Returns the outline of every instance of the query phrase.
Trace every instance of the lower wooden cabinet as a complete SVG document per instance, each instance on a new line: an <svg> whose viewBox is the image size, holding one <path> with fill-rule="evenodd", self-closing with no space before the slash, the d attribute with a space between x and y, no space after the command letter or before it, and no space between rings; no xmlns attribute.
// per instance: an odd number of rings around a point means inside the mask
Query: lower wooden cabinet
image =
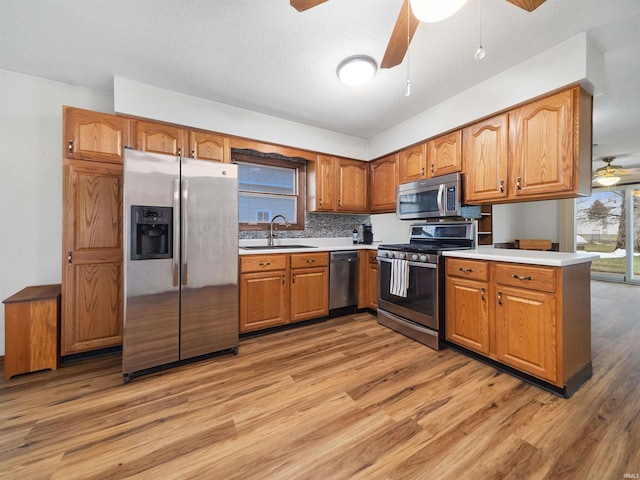
<svg viewBox="0 0 640 480"><path fill-rule="evenodd" d="M317 318L328 315L328 252L313 253L256 255L240 256L240 333L248 332L313 318Z"/></svg>
<svg viewBox="0 0 640 480"><path fill-rule="evenodd" d="M487 262L451 259L447 264L446 295L446 306L445 335L446 339L474 351L485 355L489 355L489 286Z"/></svg>
<svg viewBox="0 0 640 480"><path fill-rule="evenodd" d="M591 376L590 301L590 262L562 267L554 267L454 258L448 258L446 262L446 340L558 387L569 395Z"/></svg>
<svg viewBox="0 0 640 480"><path fill-rule="evenodd" d="M329 284L328 253L311 253L290 254L291 272L290 297L290 322L322 317L328 315L329 306L328 288Z"/></svg>
<svg viewBox="0 0 640 480"><path fill-rule="evenodd" d="M509 287L498 286L495 330L496 336L495 352L497 360L527 373L555 384L558 383L558 367L556 354L557 322L555 295L553 294Z"/></svg>
<svg viewBox="0 0 640 480"><path fill-rule="evenodd" d="M358 308L367 308L375 311L378 307L378 273L377 250L361 250L359 258L359 279L358 302Z"/></svg>

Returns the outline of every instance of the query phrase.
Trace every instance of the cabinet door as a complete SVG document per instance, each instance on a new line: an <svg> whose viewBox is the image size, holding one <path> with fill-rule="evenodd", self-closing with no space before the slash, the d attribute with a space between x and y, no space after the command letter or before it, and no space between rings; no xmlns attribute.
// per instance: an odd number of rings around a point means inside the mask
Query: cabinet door
<svg viewBox="0 0 640 480"><path fill-rule="evenodd" d="M556 357L559 346L556 339L557 331L556 304L555 295L546 293L497 285L496 314L496 359L517 369L555 384L559 384L558 366Z"/></svg>
<svg viewBox="0 0 640 480"><path fill-rule="evenodd" d="M317 201L316 208L317 211L334 211L337 206L337 159L333 157L319 155L315 167L315 183Z"/></svg>
<svg viewBox="0 0 640 480"><path fill-rule="evenodd" d="M367 307L377 311L378 305L378 267L376 257L376 252L369 252L369 260L367 270L368 298Z"/></svg>
<svg viewBox="0 0 640 480"><path fill-rule="evenodd" d="M573 185L574 144L573 137L574 112L573 108L575 88L529 104L512 111L510 115L510 178L512 194L518 197L532 195L572 191Z"/></svg>
<svg viewBox="0 0 640 480"><path fill-rule="evenodd" d="M290 315L291 322L322 317L328 315L329 308L328 295L328 267L321 267L319 268L297 269L291 271L291 287L290 298L291 302Z"/></svg>
<svg viewBox="0 0 640 480"><path fill-rule="evenodd" d="M111 115L68 107L64 107L64 155L68 158L74 159L93 160L123 164L123 149L129 143L130 123L129 119Z"/></svg>
<svg viewBox="0 0 640 480"><path fill-rule="evenodd" d="M209 132L189 131L189 155L193 158L222 162L230 162L230 155L229 138L224 136L215 134Z"/></svg>
<svg viewBox="0 0 640 480"><path fill-rule="evenodd" d="M370 183L371 187L370 192L370 200L371 212L376 213L391 212L395 212L396 208L396 188L399 182L398 167L398 154L394 154L377 160L370 164Z"/></svg>
<svg viewBox="0 0 640 480"><path fill-rule="evenodd" d="M459 172L462 170L462 130L457 131L438 137L427 142L427 159L430 166L430 176L436 176Z"/></svg>
<svg viewBox="0 0 640 480"><path fill-rule="evenodd" d="M288 288L286 280L286 270L255 273L240 274L240 332L244 332L261 329L284 324L288 322L287 294Z"/></svg>
<svg viewBox="0 0 640 480"><path fill-rule="evenodd" d="M508 114L503 114L477 123L465 128L463 132L463 162L465 174L465 202L477 202L498 201L507 197L508 193L507 171L508 159Z"/></svg>
<svg viewBox="0 0 640 480"><path fill-rule="evenodd" d="M61 350L61 355L65 355L122 344L122 284L123 280L122 261L122 165L72 160L65 160L63 172L63 240Z"/></svg>
<svg viewBox="0 0 640 480"><path fill-rule="evenodd" d="M445 330L447 340L487 356L490 350L489 339L489 300L488 283L447 276L446 284L446 326Z"/></svg>
<svg viewBox="0 0 640 480"><path fill-rule="evenodd" d="M416 180L421 180L427 178L426 161L426 144L424 143L405 149L399 153L399 167L400 183L405 183Z"/></svg>
<svg viewBox="0 0 640 480"><path fill-rule="evenodd" d="M339 159L338 172L338 180L339 190L337 211L346 212L367 212L368 202L368 163L354 160Z"/></svg>
<svg viewBox="0 0 640 480"><path fill-rule="evenodd" d="M186 133L183 129L174 126L151 122L136 121L136 139L137 149L149 152L179 156L183 154Z"/></svg>

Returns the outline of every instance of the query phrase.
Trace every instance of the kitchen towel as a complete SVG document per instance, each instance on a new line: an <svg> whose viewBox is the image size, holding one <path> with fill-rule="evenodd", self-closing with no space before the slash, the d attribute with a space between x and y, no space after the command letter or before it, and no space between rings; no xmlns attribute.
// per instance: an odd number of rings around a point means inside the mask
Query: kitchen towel
<svg viewBox="0 0 640 480"><path fill-rule="evenodd" d="M393 259L391 267L390 290L390 294L406 298L409 285L409 266L407 260L397 259Z"/></svg>

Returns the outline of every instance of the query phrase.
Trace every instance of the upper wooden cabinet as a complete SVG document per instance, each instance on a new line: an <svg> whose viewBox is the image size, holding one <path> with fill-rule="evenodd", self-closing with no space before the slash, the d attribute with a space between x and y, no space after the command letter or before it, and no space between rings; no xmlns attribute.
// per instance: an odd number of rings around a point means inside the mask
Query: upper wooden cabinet
<svg viewBox="0 0 640 480"><path fill-rule="evenodd" d="M398 153L376 160L370 163L370 211L374 213L396 212L396 188L399 182L399 176Z"/></svg>
<svg viewBox="0 0 640 480"><path fill-rule="evenodd" d="M591 96L577 87L523 106L510 112L510 182L514 197L528 197L549 194L567 193L568 197L579 192L580 173L587 173L587 190L584 194L590 194L591 180L591 122L586 123L580 122L580 117L591 119ZM584 110L588 110L588 115L584 115Z"/></svg>
<svg viewBox="0 0 640 480"><path fill-rule="evenodd" d="M226 136L206 131L184 129L176 126L153 122L137 121L135 129L136 135L136 145L138 150L171 155L196 158L220 162L230 162L230 140Z"/></svg>
<svg viewBox="0 0 640 480"><path fill-rule="evenodd" d="M368 181L369 165L365 162L340 158L338 161L338 182L339 190L337 211L344 212L359 212L366 213L368 209Z"/></svg>
<svg viewBox="0 0 640 480"><path fill-rule="evenodd" d="M128 145L130 136L130 120L122 117L64 106L63 110L64 126L64 137L63 152L64 156L71 159L94 160L113 163L123 163L123 148Z"/></svg>
<svg viewBox="0 0 640 480"><path fill-rule="evenodd" d="M178 156L183 154L188 136L187 131L175 126L153 122L137 121L135 130L136 134L136 149L143 151Z"/></svg>
<svg viewBox="0 0 640 480"><path fill-rule="evenodd" d="M368 176L369 164L364 162L322 155L318 155L317 160L308 164L307 171L307 210L321 212L352 212L363 213L367 212L368 202Z"/></svg>
<svg viewBox="0 0 640 480"><path fill-rule="evenodd" d="M494 201L507 198L507 174L509 122L509 115L505 113L482 121L465 128L463 132L463 168L466 174L465 183L465 198L467 202Z"/></svg>
<svg viewBox="0 0 640 480"><path fill-rule="evenodd" d="M336 180L337 174L337 163L335 158L330 156L318 155L316 161L307 164L307 211L328 212L335 211L337 204Z"/></svg>
<svg viewBox="0 0 640 480"><path fill-rule="evenodd" d="M411 181L420 180L427 178L427 171L426 167L427 163L426 147L426 143L420 143L422 144L415 145L399 152L399 183L406 183Z"/></svg>
<svg viewBox="0 0 640 480"><path fill-rule="evenodd" d="M469 203L482 203L567 198L591 194L592 97L578 86L519 107L501 115L479 122L464 129L463 167L466 174L465 201Z"/></svg>
<svg viewBox="0 0 640 480"><path fill-rule="evenodd" d="M436 176L459 172L462 170L462 129L457 131L438 137L427 142L427 158L429 165L429 176Z"/></svg>
<svg viewBox="0 0 640 480"><path fill-rule="evenodd" d="M189 150L188 155L193 158L230 163L230 142L228 137L209 132L197 131L189 131Z"/></svg>

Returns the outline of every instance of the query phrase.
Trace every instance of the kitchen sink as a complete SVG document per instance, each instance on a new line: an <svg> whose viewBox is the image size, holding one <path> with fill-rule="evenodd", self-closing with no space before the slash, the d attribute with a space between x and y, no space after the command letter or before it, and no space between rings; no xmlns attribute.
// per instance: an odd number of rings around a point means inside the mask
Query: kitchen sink
<svg viewBox="0 0 640 480"><path fill-rule="evenodd" d="M271 246L265 245L254 245L250 246L239 247L242 249L255 250L281 249L300 249L304 248L308 249L317 248L316 246L302 245L275 245Z"/></svg>

